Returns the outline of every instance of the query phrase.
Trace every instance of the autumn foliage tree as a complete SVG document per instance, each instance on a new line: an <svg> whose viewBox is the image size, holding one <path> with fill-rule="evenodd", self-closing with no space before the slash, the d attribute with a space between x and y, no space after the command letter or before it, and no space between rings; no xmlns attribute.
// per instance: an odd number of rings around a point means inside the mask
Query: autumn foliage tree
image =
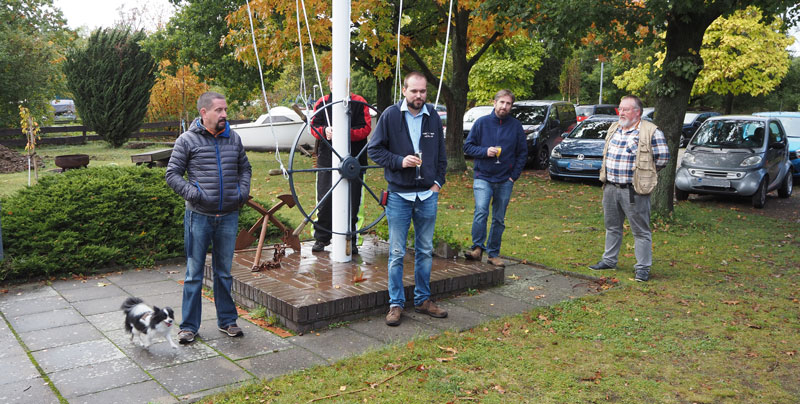
<svg viewBox="0 0 800 404"><path fill-rule="evenodd" d="M194 74L190 66L180 66L174 75L170 75L167 68L171 63L165 60L159 64L161 73L153 86L147 111L147 121L152 122L179 120L190 121L196 114L196 99L210 88L207 84L200 82L199 78Z"/></svg>

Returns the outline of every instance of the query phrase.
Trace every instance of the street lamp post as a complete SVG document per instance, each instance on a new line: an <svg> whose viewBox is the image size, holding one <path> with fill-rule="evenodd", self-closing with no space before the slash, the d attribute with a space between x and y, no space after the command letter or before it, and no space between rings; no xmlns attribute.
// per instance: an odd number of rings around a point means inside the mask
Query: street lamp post
<svg viewBox="0 0 800 404"><path fill-rule="evenodd" d="M599 95L599 99L598 104L602 104L603 102L603 83L604 67L604 63L605 62L601 61L601 73L600 82Z"/></svg>

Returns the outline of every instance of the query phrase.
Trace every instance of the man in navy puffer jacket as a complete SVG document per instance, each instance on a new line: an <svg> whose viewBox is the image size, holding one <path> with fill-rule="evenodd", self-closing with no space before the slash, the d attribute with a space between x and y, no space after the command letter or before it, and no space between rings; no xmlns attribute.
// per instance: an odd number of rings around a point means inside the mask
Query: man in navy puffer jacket
<svg viewBox="0 0 800 404"><path fill-rule="evenodd" d="M166 183L186 201L184 224L185 250L187 258L187 265L183 293L181 330L178 334L179 342L185 344L193 342L200 326L202 281L207 249L212 246L213 289L219 330L232 337L242 336L243 332L236 324L238 317L236 308L231 295L232 278L231 267L237 233L239 209L248 198L250 187L251 167L238 134L231 130L227 122L227 105L223 95L207 91L199 97L197 104L200 117L195 119L188 130L177 139L166 171Z"/></svg>
<svg viewBox="0 0 800 404"><path fill-rule="evenodd" d="M499 255L502 236L505 228L504 219L514 183L520 176L528 155L525 135L521 123L509 114L514 101L514 95L508 90L499 90L494 99L494 109L491 113L476 120L463 146L465 154L474 158L474 179L473 188L475 200L475 208L472 229L472 250L464 255L467 259L480 260L484 249L488 254L488 262L494 266L505 267ZM486 228L490 202L492 206L492 223L487 242Z"/></svg>
<svg viewBox="0 0 800 404"><path fill-rule="evenodd" d="M411 72L405 78L403 88L404 100L387 108L381 115L368 145L368 154L371 159L384 168L384 176L388 183L389 194L385 210L389 229L389 238L388 287L390 308L385 321L388 326L399 326L405 302L403 282L403 265L409 228L413 220L415 232L414 299L415 311L438 318L447 317L447 312L436 305L430 298L430 276L432 263L433 241L439 189L444 185L447 164L442 123L433 106L425 104L427 92L427 81L421 73ZM414 155L421 151L421 158Z"/></svg>

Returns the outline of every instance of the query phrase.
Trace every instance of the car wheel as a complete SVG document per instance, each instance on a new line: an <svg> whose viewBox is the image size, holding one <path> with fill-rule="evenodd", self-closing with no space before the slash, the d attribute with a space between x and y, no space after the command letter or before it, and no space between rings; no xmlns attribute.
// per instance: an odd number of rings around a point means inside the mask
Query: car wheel
<svg viewBox="0 0 800 404"><path fill-rule="evenodd" d="M793 189L793 176L791 171L788 171L786 174L784 179L779 189L778 188L778 193L779 197L783 198L787 198L791 196Z"/></svg>
<svg viewBox="0 0 800 404"><path fill-rule="evenodd" d="M534 165L536 169L540 169L541 170L549 168L549 158L550 154L547 145L541 145L537 152L535 161Z"/></svg>
<svg viewBox="0 0 800 404"><path fill-rule="evenodd" d="M766 202L767 188L767 178L765 177L760 184L756 192L752 197L752 203L753 207L758 208L763 208Z"/></svg>
<svg viewBox="0 0 800 404"><path fill-rule="evenodd" d="M683 201L688 200L689 194L689 192L687 191L680 190L680 189L676 187L675 190L675 198L679 201Z"/></svg>

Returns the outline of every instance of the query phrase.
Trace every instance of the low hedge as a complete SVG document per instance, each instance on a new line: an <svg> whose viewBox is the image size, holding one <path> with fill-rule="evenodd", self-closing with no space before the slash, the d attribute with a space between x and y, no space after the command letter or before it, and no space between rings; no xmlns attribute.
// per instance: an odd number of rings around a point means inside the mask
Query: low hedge
<svg viewBox="0 0 800 404"><path fill-rule="evenodd" d="M184 201L165 184L165 169L154 168L105 166L68 171L60 175L43 176L35 186L24 188L2 202L2 233L6 259L0 266L0 281L11 279L50 277L71 274L89 274L98 272L105 268L120 266L140 267L153 265L155 261L184 256L183 233ZM253 209L244 208L240 217L240 228L252 225L259 216ZM276 238L275 229L272 225L270 239Z"/></svg>

